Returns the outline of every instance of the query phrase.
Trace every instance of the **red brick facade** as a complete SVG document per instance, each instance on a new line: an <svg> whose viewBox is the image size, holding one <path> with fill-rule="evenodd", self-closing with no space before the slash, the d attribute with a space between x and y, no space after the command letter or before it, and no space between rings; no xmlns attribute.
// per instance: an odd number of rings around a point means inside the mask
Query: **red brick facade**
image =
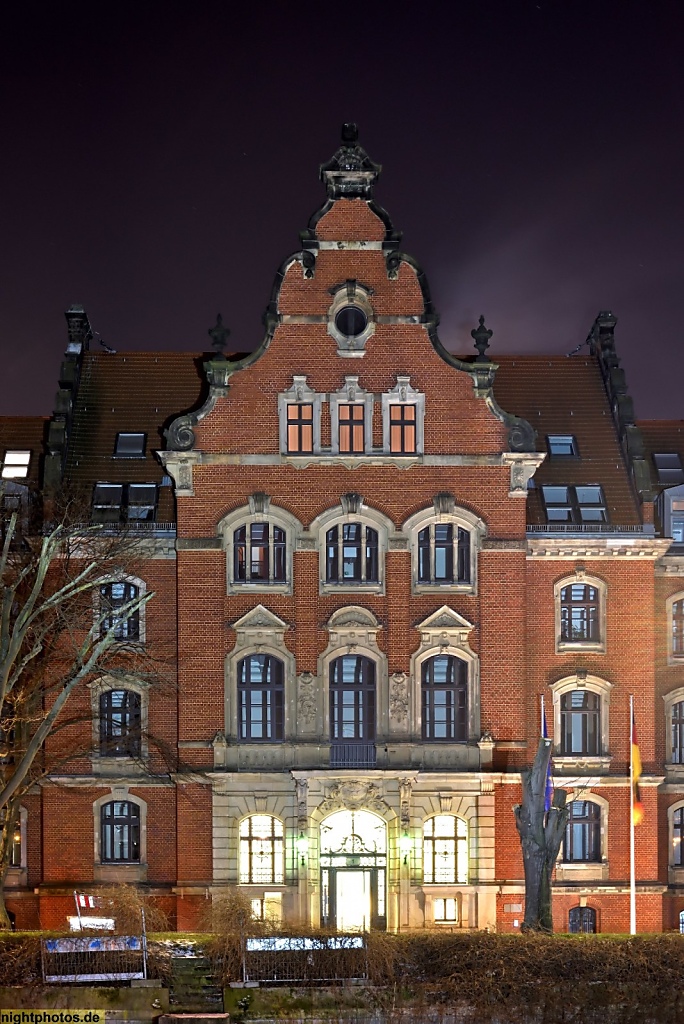
<svg viewBox="0 0 684 1024"><path fill-rule="evenodd" d="M73 889L118 880L144 885L163 900L179 929L200 927L209 899L239 883L255 902L291 922L388 928L471 927L516 930L523 917L522 865L512 806L520 796L519 769L531 762L538 742L542 696L553 735L555 785L568 787L579 817L561 852L554 888L555 927L565 931L576 908L594 912L597 931L627 931L629 924L629 696L633 694L643 763L644 822L636 832L637 917L640 932L677 928L684 905L684 859L679 866L673 815L684 803L684 777L672 748L671 696L684 682L684 658L672 650L672 600L684 590L684 566L662 532L648 456L667 445L644 451L620 381L611 314L599 314L586 352L571 359L496 358L494 347L458 359L443 348L422 270L402 253L388 217L371 199L378 170L350 139L322 171L329 198L303 234L303 249L283 264L266 314L266 340L249 356L226 357L220 349L204 359L204 391L193 355L95 354L83 327L80 349L70 354L69 422L53 418L46 470L89 488L98 483L157 484L156 522L149 522L149 554L135 574L155 594L146 612L146 646L172 667L174 686L147 694L144 727L175 759L173 771L151 750L145 771L125 759L82 758L26 799L24 867L10 872L10 904L20 926L62 927ZM134 807L143 837L136 855L103 862L102 806L110 800ZM288 450L288 406L311 410L314 440L299 451ZM112 458L121 431L145 433L145 454L136 462ZM393 450L389 408L409 410L404 452ZM340 424L351 406L363 424L351 448ZM354 306L361 329L347 335L336 326L338 312ZM548 447L548 436L574 437L575 451L563 457ZM548 512L556 492L569 490L572 512ZM268 527L268 560L250 527ZM93 690L78 695L86 714Z"/></svg>

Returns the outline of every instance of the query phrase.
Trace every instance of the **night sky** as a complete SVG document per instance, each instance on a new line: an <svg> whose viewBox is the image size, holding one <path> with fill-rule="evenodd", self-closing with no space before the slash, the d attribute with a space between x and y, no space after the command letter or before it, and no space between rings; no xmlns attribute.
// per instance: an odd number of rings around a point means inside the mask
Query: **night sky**
<svg viewBox="0 0 684 1024"><path fill-rule="evenodd" d="M617 342L639 417L683 417L684 357L684 141L684 13L680 0L453 0L449 3L230 3L63 2L23 3L3 11L0 69L1 165L0 414L50 414L67 334L62 311L80 301L105 342L116 349L204 350L218 310L232 329L233 350L253 349L262 338L261 316L280 260L298 247L298 232L325 197L317 167L336 150L342 121L358 121L361 143L384 170L375 195L404 233L403 248L423 263L442 322L439 335L453 351L471 350L470 330L481 312L494 332L491 351L567 353L585 339L597 311L610 308L618 317Z"/></svg>

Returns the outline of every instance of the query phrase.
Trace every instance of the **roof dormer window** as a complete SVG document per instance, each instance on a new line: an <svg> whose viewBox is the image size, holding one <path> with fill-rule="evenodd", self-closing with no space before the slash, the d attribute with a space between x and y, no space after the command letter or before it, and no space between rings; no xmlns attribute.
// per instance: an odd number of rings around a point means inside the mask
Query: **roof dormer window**
<svg viewBox="0 0 684 1024"><path fill-rule="evenodd" d="M117 458L145 458L146 437L146 433L126 432L118 432L116 438L114 456Z"/></svg>
<svg viewBox="0 0 684 1024"><path fill-rule="evenodd" d="M653 453L653 459L657 474L659 484L669 487L675 486L684 483L684 472L679 454L675 453Z"/></svg>
<svg viewBox="0 0 684 1024"><path fill-rule="evenodd" d="M7 450L2 465L1 477L4 479L19 479L26 478L28 474L31 452L29 451L13 451Z"/></svg>
<svg viewBox="0 0 684 1024"><path fill-rule="evenodd" d="M561 434L549 434L547 437L547 445L550 457L578 457L579 453L575 435Z"/></svg>

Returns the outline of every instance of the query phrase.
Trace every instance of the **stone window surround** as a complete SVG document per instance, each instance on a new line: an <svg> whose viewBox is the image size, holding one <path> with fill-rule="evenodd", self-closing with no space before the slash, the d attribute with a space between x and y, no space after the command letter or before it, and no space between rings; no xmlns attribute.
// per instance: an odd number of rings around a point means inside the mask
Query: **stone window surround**
<svg viewBox="0 0 684 1024"><path fill-rule="evenodd" d="M457 886L465 886L470 883L471 873L471 841L470 822L465 816L456 814L450 810L439 810L432 814L424 815L420 826L421 874L421 887L434 898L447 897L452 897L452 892L445 890L450 890ZM468 867L467 871L468 877L465 881L443 882L427 882L423 881L424 873L424 845L425 835L424 831L427 821L438 816L444 816L456 818L464 823L466 828L465 843ZM457 844L456 851L458 847L458 837L454 837ZM457 851L455 866L458 866Z"/></svg>
<svg viewBox="0 0 684 1024"><path fill-rule="evenodd" d="M684 665L684 655L675 656L673 652L673 606L678 601L684 600L684 591L679 591L668 596L666 600L667 642L667 665Z"/></svg>
<svg viewBox="0 0 684 1024"><path fill-rule="evenodd" d="M100 586L111 583L129 583L138 588L138 597L143 597L147 591L147 583L142 579L130 574L121 574L101 577L93 588L93 630L96 634L99 628L100 608ZM130 641L125 639L114 642L114 646L120 645L125 646L144 645L146 641L146 614L147 604L143 603L138 609L139 635L136 641Z"/></svg>
<svg viewBox="0 0 684 1024"><path fill-rule="evenodd" d="M310 525L310 533L313 537L319 554L319 594L364 593L385 594L385 560L389 536L395 533L394 525L390 519L377 510L365 505L360 495L343 495L339 505L327 509L316 517ZM326 582L326 534L333 526L359 522L378 531L378 582Z"/></svg>
<svg viewBox="0 0 684 1024"><path fill-rule="evenodd" d="M467 685L468 703L468 743L478 741L481 735L480 720L480 659L470 646L468 637L474 626L448 606L445 605L415 627L421 632L421 645L411 656L410 664L409 705L409 734L413 742L425 745L443 746L442 742L422 739L422 665L431 658L440 655L452 655L467 663L468 669Z"/></svg>
<svg viewBox="0 0 684 1024"><path fill-rule="evenodd" d="M292 386L287 390L278 395L279 432L280 436L280 451L283 456L298 458L321 454L321 422L322 404L326 397L323 393L317 393L308 386L306 375L294 375ZM288 452L288 432L287 407L292 404L311 404L313 419L313 451L309 453L303 452Z"/></svg>
<svg viewBox="0 0 684 1024"><path fill-rule="evenodd" d="M20 865L8 867L5 884L8 888L13 887L27 887L27 835L28 813L27 808L20 804L17 823L19 828L20 838Z"/></svg>
<svg viewBox="0 0 684 1024"><path fill-rule="evenodd" d="M555 767L573 771L577 774L588 774L593 775L607 773L611 760L609 740L609 716L610 694L613 684L603 678L589 674L583 670L578 670L575 674L563 677L551 684L553 707L553 758ZM561 696L576 689L585 689L600 696L600 745L601 753L597 755L560 755L561 725Z"/></svg>
<svg viewBox="0 0 684 1024"><path fill-rule="evenodd" d="M130 883L147 881L147 803L141 798L130 794L128 785L112 785L111 792L93 801L94 835L94 880L115 883ZM140 863L110 863L101 861L101 806L114 801L128 801L138 806L140 811Z"/></svg>
<svg viewBox="0 0 684 1024"><path fill-rule="evenodd" d="M290 595L293 591L293 551L303 531L302 523L293 515L283 508L272 504L269 495L258 493L249 497L248 505L243 505L235 509L222 518L216 527L226 554L226 594L277 593ZM233 578L234 572L234 548L233 539L235 530L243 525L248 527L253 523L267 523L271 526L277 526L285 531L286 580L270 582L266 581L253 581L235 582Z"/></svg>
<svg viewBox="0 0 684 1024"><path fill-rule="evenodd" d="M684 779L684 764L677 764L672 761L672 709L674 705L680 702L684 702L684 686L680 686L663 695L664 708L665 714L665 765L668 776L677 775Z"/></svg>
<svg viewBox="0 0 684 1024"><path fill-rule="evenodd" d="M390 456L401 456L402 453L392 453L390 443L390 405L411 405L415 407L416 425L416 446L415 453L403 453L405 455L418 454L422 455L424 451L424 435L425 395L412 387L410 383L410 375L397 375L395 386L381 395L381 400L383 435L383 454Z"/></svg>
<svg viewBox="0 0 684 1024"><path fill-rule="evenodd" d="M374 395L360 387L358 376L347 375L345 379L345 383L338 391L330 393L329 397L331 428L331 454L335 456L348 457L372 454L373 448L373 413ZM364 449L363 453L353 452L339 452L339 408L340 404L364 406Z"/></svg>
<svg viewBox="0 0 684 1024"><path fill-rule="evenodd" d="M288 831L287 822L285 818L268 810L260 811L250 811L235 818L235 833L237 845L236 853L237 875L237 885L248 897L265 898L264 888L282 894L288 888L287 871L288 839L292 845L293 840ZM240 874L241 826L243 822L254 816L266 816L280 822L283 828L282 863L283 882L240 882Z"/></svg>
<svg viewBox="0 0 684 1024"><path fill-rule="evenodd" d="M556 881L577 881L604 880L609 878L608 842L608 826L610 806L608 800L588 789L576 788L568 797L568 803L572 801L581 801L592 802L600 807L600 861L584 862L566 862L562 861L563 851L563 843L561 845L556 863L555 873Z"/></svg>
<svg viewBox="0 0 684 1024"><path fill-rule="evenodd" d="M477 578L478 554L487 531L483 520L468 510L457 506L453 495L445 493L434 496L433 508L425 508L415 513L403 523L402 532L408 535L411 553L411 578L412 594L434 594L440 592L477 594ZM418 582L418 536L421 530L429 525L449 523L467 530L470 535L470 581L442 583Z"/></svg>
<svg viewBox="0 0 684 1024"><path fill-rule="evenodd" d="M574 572L564 576L554 584L555 632L555 654L587 652L605 654L607 625L606 613L607 595L607 583L601 578L587 574L582 566L577 566ZM598 592L598 619L599 641L567 641L561 640L561 592L564 587L574 584L582 584L596 588Z"/></svg>
<svg viewBox="0 0 684 1024"><path fill-rule="evenodd" d="M355 280L349 280L334 289L332 302L327 312L327 332L337 344L337 356L345 358L360 358L364 356L366 343L374 333L375 329L374 311L370 300L371 290L360 284ZM367 325L362 333L351 339L339 331L335 323L335 319L340 310L349 305L356 306L362 310L367 319Z"/></svg>
<svg viewBox="0 0 684 1024"><path fill-rule="evenodd" d="M318 688L322 705L322 740L330 743L330 665L336 658L350 654L368 658L375 666L376 710L376 746L387 742L389 735L389 681L387 657L377 644L377 632L382 628L373 614L362 606L348 605L334 611L326 625L329 635L328 644L317 660L317 674L320 684Z"/></svg>
<svg viewBox="0 0 684 1024"><path fill-rule="evenodd" d="M118 678L106 675L85 684L90 689L92 728L92 754L93 770L98 772L127 771L149 756L148 743L149 695L149 682L130 676ZM110 690L131 690L140 696L140 742L141 750L139 757L100 755L100 696Z"/></svg>
<svg viewBox="0 0 684 1024"><path fill-rule="evenodd" d="M238 721L238 664L246 657L252 654L270 655L283 663L284 700L283 705L283 740L254 742L254 746L264 747L273 744L279 745L295 740L297 732L297 683L295 671L295 656L285 645L284 633L291 627L262 605L258 605L232 624L237 636L234 648L226 655L224 672L225 684L225 702L224 706L225 736L229 743L239 743L243 747L251 744L239 738Z"/></svg>
<svg viewBox="0 0 684 1024"><path fill-rule="evenodd" d="M669 884L680 885L684 884L684 866L675 866L674 861L674 815L677 810L684 808L684 798L678 800L667 808L668 830L668 878Z"/></svg>

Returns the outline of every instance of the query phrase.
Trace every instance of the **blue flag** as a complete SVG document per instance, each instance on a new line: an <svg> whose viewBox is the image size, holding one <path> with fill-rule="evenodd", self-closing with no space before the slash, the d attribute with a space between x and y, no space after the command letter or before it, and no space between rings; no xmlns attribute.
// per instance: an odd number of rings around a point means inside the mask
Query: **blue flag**
<svg viewBox="0 0 684 1024"><path fill-rule="evenodd" d="M551 809L553 796L552 763L552 758L549 757L546 780L544 809L546 813ZM545 710L542 706L542 737L547 740L548 738Z"/></svg>

